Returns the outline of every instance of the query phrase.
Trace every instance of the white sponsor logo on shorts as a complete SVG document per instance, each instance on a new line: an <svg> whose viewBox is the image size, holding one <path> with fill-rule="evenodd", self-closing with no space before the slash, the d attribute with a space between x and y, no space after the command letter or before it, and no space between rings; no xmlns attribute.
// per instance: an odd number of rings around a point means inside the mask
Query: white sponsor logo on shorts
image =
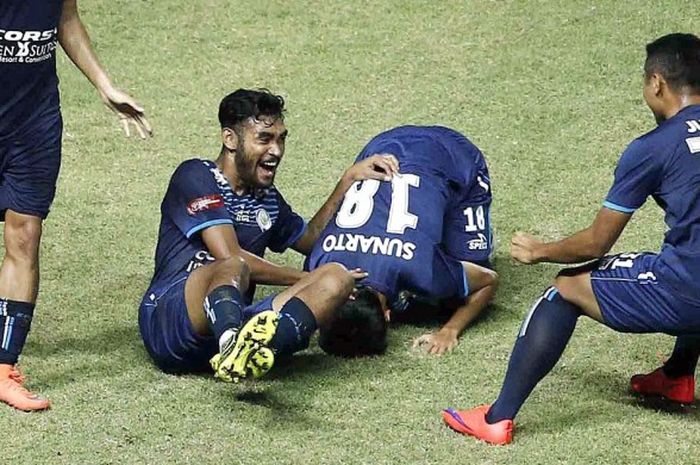
<svg viewBox="0 0 700 465"><path fill-rule="evenodd" d="M478 238L468 241L468 250L488 250L488 241L485 235L481 233L478 233Z"/></svg>

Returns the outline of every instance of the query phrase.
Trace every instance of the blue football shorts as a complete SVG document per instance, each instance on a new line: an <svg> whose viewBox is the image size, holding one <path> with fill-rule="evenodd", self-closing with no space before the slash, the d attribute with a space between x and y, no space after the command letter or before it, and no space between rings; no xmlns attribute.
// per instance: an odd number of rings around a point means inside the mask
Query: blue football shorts
<svg viewBox="0 0 700 465"><path fill-rule="evenodd" d="M696 302L676 292L655 273L655 265L658 255L653 253L628 253L604 257L596 263L591 272L591 282L594 293L601 310L606 325L620 332L643 333L664 333L672 335L695 334L700 333L700 302Z"/></svg>
<svg viewBox="0 0 700 465"><path fill-rule="evenodd" d="M185 287L187 275L177 279L168 286L149 290L142 300L139 311L139 328L145 347L155 363L162 371L170 373L185 373L210 371L209 359L219 351L218 343L213 336L201 336L194 331L188 315L185 297ZM244 308L243 317L244 322L256 314L272 308L272 301L277 294L273 294Z"/></svg>
<svg viewBox="0 0 700 465"><path fill-rule="evenodd" d="M60 168L61 158L62 119L59 108L55 107L42 113L33 121L16 134L12 135L0 142L0 216L4 219L5 211L9 209L19 213L35 216L43 219L47 217L56 192L56 184Z"/></svg>

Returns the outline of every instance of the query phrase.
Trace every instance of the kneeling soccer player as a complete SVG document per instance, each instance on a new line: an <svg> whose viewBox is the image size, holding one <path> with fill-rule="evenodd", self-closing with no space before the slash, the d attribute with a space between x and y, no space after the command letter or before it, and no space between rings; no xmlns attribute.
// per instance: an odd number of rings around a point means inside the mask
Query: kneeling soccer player
<svg viewBox="0 0 700 465"><path fill-rule="evenodd" d="M495 444L511 443L514 418L535 386L554 366L565 349L580 315L585 315L619 332L645 333L658 332L678 336L673 354L664 366L649 374L633 376L630 387L636 393L662 395L679 402L691 402L694 398L694 372L700 350L700 301L700 254L700 136L700 38L690 34L670 34L648 44L643 95L658 123L657 128L633 141L622 155L616 170L614 183L591 227L559 241L544 244L527 234L517 233L512 241L511 255L526 265L540 262L575 263L601 257L610 250L634 212L651 196L665 210L668 229L660 253L634 253L603 257L593 263L564 271L535 303L520 327L501 392L494 403L466 411L444 410L442 419L456 431Z"/></svg>
<svg viewBox="0 0 700 465"><path fill-rule="evenodd" d="M358 164L375 153L392 153L402 168L389 183L370 180L358 182L347 192L340 208L321 235L305 265L311 270L330 262L341 263L350 269L360 268L369 275L359 282L362 288L353 300L340 308L332 324L321 330L320 344L324 351L345 356L380 354L385 349L388 306L395 301L400 291L410 291L419 295L439 299L457 299L460 305L446 324L439 331L419 337L416 343L432 354L441 355L457 346L461 332L486 306L495 294L497 274L488 268L493 245L489 211L492 198L488 171L484 157L477 147L456 131L443 127L402 126L380 134L370 141L357 157Z"/></svg>

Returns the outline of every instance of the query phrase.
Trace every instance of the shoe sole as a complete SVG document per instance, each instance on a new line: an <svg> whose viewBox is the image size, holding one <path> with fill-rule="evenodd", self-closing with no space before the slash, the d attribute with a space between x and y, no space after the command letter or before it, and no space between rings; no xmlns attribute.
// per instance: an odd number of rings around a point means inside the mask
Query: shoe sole
<svg viewBox="0 0 700 465"><path fill-rule="evenodd" d="M257 314L246 323L241 330L231 354L222 360L216 357L212 358L212 366L216 365L216 377L228 382L236 382L249 376L258 377L263 375L270 370L274 361L274 356L267 345L275 335L278 323L278 316L276 312L269 310ZM251 363L251 367L247 366Z"/></svg>

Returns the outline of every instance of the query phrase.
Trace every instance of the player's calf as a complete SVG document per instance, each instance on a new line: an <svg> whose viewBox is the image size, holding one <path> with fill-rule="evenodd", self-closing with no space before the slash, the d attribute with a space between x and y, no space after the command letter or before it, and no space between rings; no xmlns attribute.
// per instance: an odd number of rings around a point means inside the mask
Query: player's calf
<svg viewBox="0 0 700 465"><path fill-rule="evenodd" d="M200 334L212 334L218 343L219 353L210 361L218 377L229 381L230 376L227 372L231 367L236 356L234 349L237 345L237 338L243 318L243 305L244 299L241 293L246 290L249 277L249 271L245 262L239 257L232 258L217 261L194 271L188 279L185 292L188 314L193 327Z"/></svg>

